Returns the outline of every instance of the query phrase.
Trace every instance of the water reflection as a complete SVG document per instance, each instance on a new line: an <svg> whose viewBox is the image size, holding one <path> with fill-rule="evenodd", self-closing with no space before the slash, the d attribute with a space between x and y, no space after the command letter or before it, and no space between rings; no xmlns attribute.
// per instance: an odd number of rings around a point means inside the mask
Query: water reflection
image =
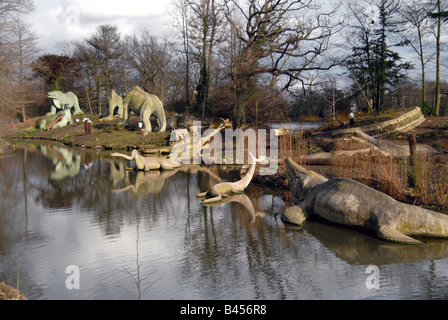
<svg viewBox="0 0 448 320"><path fill-rule="evenodd" d="M136 291L132 279L120 270L135 267L136 230L139 230L140 259L144 262L142 274L154 273L149 282L158 279L145 294L143 299L293 299L426 298L446 298L448 255L447 241L431 241L422 246L405 246L386 243L364 233L311 221L300 229L287 227L281 222L280 214L288 203L287 193L250 185L244 194L230 197L217 206L204 207L195 196L217 182L239 178L217 167L185 166L174 171L141 172L129 171L126 162L90 151L65 150L59 146L19 145L11 155L0 160L0 276L0 280L15 286L16 254L20 252L20 285L30 299L136 299ZM374 264L381 268L382 286L381 291L372 291L365 288L365 265ZM70 291L65 288L65 269L68 264L79 265L82 275L80 291Z"/></svg>
<svg viewBox="0 0 448 320"><path fill-rule="evenodd" d="M311 236L316 238L326 247L334 253L340 258L350 264L361 264L368 265L373 264L378 266L392 264L443 259L448 257L448 241L441 239L429 239L426 244L414 246L389 243L375 237L373 234L370 236L358 231L346 228L333 226L323 223L311 223L304 228Z"/></svg>
<svg viewBox="0 0 448 320"><path fill-rule="evenodd" d="M54 167L53 171L50 176L51 179L56 180L62 180L68 177L75 177L79 173L81 165L81 156L73 151L67 148L60 146L44 145L40 145L39 148L41 154L52 161ZM91 163L85 166L88 168L91 164Z"/></svg>

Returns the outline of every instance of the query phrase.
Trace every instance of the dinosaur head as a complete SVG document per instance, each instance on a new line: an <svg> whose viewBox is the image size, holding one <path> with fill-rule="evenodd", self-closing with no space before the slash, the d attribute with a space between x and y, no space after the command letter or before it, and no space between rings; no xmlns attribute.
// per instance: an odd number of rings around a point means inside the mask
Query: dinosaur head
<svg viewBox="0 0 448 320"><path fill-rule="evenodd" d="M303 201L308 191L315 186L322 183L328 181L328 179L313 171L307 170L293 161L292 159L286 157L285 161L286 169L286 173L289 183L289 187L293 197L294 203L298 204Z"/></svg>
<svg viewBox="0 0 448 320"><path fill-rule="evenodd" d="M48 93L47 96L50 99L59 99L60 95L59 97L60 91L52 91Z"/></svg>

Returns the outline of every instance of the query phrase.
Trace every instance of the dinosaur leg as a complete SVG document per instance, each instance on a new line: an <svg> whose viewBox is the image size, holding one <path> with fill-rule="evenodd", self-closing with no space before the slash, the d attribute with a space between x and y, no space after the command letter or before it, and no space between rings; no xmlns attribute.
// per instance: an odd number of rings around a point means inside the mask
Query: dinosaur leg
<svg viewBox="0 0 448 320"><path fill-rule="evenodd" d="M176 168L182 167L180 166L182 165L173 163L170 159L165 159L160 161L161 165L161 168L164 170L174 170Z"/></svg>
<svg viewBox="0 0 448 320"><path fill-rule="evenodd" d="M148 133L152 131L152 128L150 118L151 115L149 111L147 111L145 110L149 107L146 104L142 106L142 108L140 118L140 119L143 123L143 128L144 126L143 133L145 135L150 134Z"/></svg>
<svg viewBox="0 0 448 320"><path fill-rule="evenodd" d="M381 226L378 231L377 234L380 238L397 243L404 244L423 244L423 242L417 240L404 234L396 229L385 226Z"/></svg>
<svg viewBox="0 0 448 320"><path fill-rule="evenodd" d="M130 112L131 112L130 107L129 109L127 102L123 107L123 119L122 123L124 127L129 126Z"/></svg>
<svg viewBox="0 0 448 320"><path fill-rule="evenodd" d="M301 207L296 205L288 208L282 213L281 217L282 221L283 221L290 224L301 226L305 224L307 217L306 213L304 212L303 211Z"/></svg>
<svg viewBox="0 0 448 320"><path fill-rule="evenodd" d="M221 195L219 195L217 196L212 198L206 199L202 201L202 205L206 205L216 203L222 201L222 199Z"/></svg>
<svg viewBox="0 0 448 320"><path fill-rule="evenodd" d="M200 193L196 195L196 197L201 199L205 199L208 192L207 190L206 192Z"/></svg>

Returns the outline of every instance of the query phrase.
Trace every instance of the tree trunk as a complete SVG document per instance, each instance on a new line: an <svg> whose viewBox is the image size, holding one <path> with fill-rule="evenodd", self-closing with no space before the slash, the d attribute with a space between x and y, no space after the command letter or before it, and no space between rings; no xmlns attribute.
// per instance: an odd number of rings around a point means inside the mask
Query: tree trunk
<svg viewBox="0 0 448 320"><path fill-rule="evenodd" d="M437 21L437 37L436 68L436 95L435 112L437 116L439 116L440 108L440 52L441 30L441 22L442 18L440 14ZM441 0L437 0L438 9L439 14L441 11Z"/></svg>

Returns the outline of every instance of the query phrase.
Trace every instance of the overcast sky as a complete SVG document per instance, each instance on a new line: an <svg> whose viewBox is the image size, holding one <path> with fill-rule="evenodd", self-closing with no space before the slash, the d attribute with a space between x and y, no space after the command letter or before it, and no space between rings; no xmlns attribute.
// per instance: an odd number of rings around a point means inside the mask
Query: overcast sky
<svg viewBox="0 0 448 320"><path fill-rule="evenodd" d="M105 24L111 24L117 26L121 34L124 35L133 31L137 31L145 27L149 29L153 35L162 36L167 32L166 24L168 16L167 11L168 0L61 0L34 0L36 10L26 19L32 23L32 28L39 39L38 48L45 53L59 53L55 46L57 42L64 40L80 40L90 37L93 33L98 25Z"/></svg>

